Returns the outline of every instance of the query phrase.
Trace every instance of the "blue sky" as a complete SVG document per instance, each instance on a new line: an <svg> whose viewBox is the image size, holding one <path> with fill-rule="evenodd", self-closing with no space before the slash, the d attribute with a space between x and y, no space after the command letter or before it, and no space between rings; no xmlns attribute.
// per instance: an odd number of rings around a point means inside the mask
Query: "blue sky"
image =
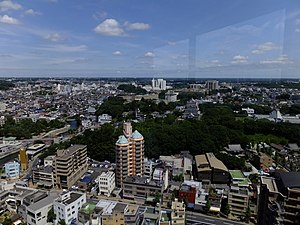
<svg viewBox="0 0 300 225"><path fill-rule="evenodd" d="M81 76L154 77L179 77L183 78L194 77L235 77L246 78L250 77L267 78L300 78L300 0L195 0L36 0L0 0L0 76Z"/></svg>

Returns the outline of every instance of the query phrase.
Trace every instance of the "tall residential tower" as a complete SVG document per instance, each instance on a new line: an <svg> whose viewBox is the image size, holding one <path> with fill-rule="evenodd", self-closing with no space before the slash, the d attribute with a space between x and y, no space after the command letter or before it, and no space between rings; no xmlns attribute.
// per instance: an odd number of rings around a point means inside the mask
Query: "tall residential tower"
<svg viewBox="0 0 300 225"><path fill-rule="evenodd" d="M144 137L136 130L132 133L132 127L130 122L123 122L123 132L124 134L120 136L115 145L116 145L116 181L117 185L121 187L124 179L128 176L143 176L144 149Z"/></svg>

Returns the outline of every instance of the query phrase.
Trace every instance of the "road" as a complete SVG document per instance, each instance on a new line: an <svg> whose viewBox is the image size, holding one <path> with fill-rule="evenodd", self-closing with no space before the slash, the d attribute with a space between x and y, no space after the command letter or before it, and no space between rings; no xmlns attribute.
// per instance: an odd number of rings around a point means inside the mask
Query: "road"
<svg viewBox="0 0 300 225"><path fill-rule="evenodd" d="M246 223L237 222L221 218L211 217L213 216L208 216L203 214L191 212L186 212L186 224L189 225L193 224L194 225L243 225Z"/></svg>

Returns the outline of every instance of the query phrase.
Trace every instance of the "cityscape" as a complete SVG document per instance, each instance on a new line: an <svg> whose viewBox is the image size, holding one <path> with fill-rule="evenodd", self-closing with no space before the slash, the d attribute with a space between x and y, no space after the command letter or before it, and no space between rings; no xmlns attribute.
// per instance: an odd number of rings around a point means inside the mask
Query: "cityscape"
<svg viewBox="0 0 300 225"><path fill-rule="evenodd" d="M33 0L29 1L11 0L0 0L0 225L230 225L300 225L300 0L204 0L200 1L142 0L109 1L105 0Z"/></svg>

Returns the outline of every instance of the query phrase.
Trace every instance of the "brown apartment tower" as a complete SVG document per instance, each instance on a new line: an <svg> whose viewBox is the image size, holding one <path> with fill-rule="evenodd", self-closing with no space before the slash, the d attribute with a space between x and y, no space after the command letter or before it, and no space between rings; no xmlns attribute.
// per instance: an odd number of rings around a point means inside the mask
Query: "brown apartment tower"
<svg viewBox="0 0 300 225"><path fill-rule="evenodd" d="M54 158L53 165L54 181L57 188L65 189L69 189L84 175L88 168L87 157L87 145L75 145L63 150L58 150Z"/></svg>
<svg viewBox="0 0 300 225"><path fill-rule="evenodd" d="M119 138L116 143L116 181L118 186L122 188L123 180L128 176L143 176L144 149L144 137L136 130L132 133L132 126L130 122L123 122L123 135L119 136Z"/></svg>

